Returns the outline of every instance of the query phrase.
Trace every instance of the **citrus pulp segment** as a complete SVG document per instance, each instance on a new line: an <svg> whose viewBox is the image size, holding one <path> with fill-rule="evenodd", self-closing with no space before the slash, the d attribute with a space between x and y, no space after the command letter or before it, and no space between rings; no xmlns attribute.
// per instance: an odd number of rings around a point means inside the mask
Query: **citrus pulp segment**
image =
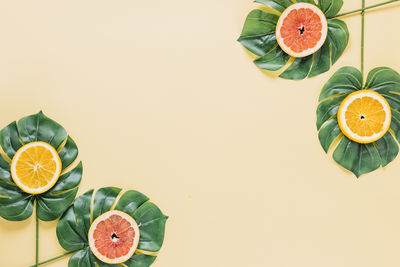
<svg viewBox="0 0 400 267"><path fill-rule="evenodd" d="M56 184L62 169L62 164L59 156L57 152L50 144L43 142L32 142L21 147L14 156L11 163L11 174L13 179L17 186L21 188L24 191L31 194L39 194L47 191Z"/></svg>
<svg viewBox="0 0 400 267"><path fill-rule="evenodd" d="M115 210L111 210L101 215L95 219L90 228L88 236L89 236L89 246L94 255L103 262L111 264L116 264L124 262L131 258L137 248L140 236L139 228L135 220L129 215L123 212Z"/></svg>
<svg viewBox="0 0 400 267"><path fill-rule="evenodd" d="M385 135L390 126L391 120L391 112L390 107L385 98L375 91L369 90L359 90L348 95L342 102L339 108L337 116L339 126L344 135L355 142L362 143L370 143L376 141Z"/></svg>
<svg viewBox="0 0 400 267"><path fill-rule="evenodd" d="M276 27L276 38L279 45L288 55L295 57L304 57L313 54L321 48L325 41L327 36L328 27L326 18L324 14L317 6L307 3L297 3L290 6L281 14Z"/></svg>

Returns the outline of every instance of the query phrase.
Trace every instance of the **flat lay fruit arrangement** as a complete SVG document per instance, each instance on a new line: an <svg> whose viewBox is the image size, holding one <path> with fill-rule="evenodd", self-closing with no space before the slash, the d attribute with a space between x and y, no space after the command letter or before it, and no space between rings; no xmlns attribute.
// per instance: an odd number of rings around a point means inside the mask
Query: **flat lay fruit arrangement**
<svg viewBox="0 0 400 267"><path fill-rule="evenodd" d="M0 216L9 221L21 221L31 217L35 208L36 212L36 262L33 266L37 266L48 263L63 257L71 255L68 265L70 267L120 266L137 267L148 267L154 262L163 243L167 218L155 204L149 201L148 197L139 192L132 190L123 191L119 188L113 187L105 187L96 191L92 190L75 199L82 177L82 162L73 165L78 156L78 149L76 144L61 125L40 112L11 123L0 131L0 145L5 154L0 154ZM39 263L39 220L50 221L59 219L56 231L59 243L66 250L64 254Z"/></svg>
<svg viewBox="0 0 400 267"><path fill-rule="evenodd" d="M321 145L325 152L333 150L333 159L341 166L351 172L357 177L387 165L395 159L399 151L400 133L400 74L389 67L378 67L371 70L365 81L364 71L365 11L371 9L393 3L399 0L392 0L365 7L365 0L361 0L361 8L344 13L339 13L343 5L343 0L300 0L295 2L290 0L255 0L265 8L251 11L247 17L238 41L250 52L259 57L254 62L259 68L270 71L280 71L279 77L292 80L299 80L312 77L328 71L344 52L349 40L349 32L345 22L337 18L356 13L361 13L361 70L351 67L342 67L330 78L321 91L317 111L317 121L318 137Z"/></svg>
<svg viewBox="0 0 400 267"><path fill-rule="evenodd" d="M28 219L33 215L35 219L35 260L30 267L46 265L64 257L68 260L68 267L149 267L155 262L163 246L168 216L144 194L135 190L110 186L89 190L77 197L83 174L83 164L78 159L78 146L63 126L40 111L12 122L0 130L0 216L11 223ZM343 66L333 73L323 86L316 104L316 136L324 152L330 154L335 162L347 173L357 177L372 172L393 162L399 153L400 133L400 73L383 65L364 72L365 11L400 1L392 0L366 7L363 0L359 9L342 13L343 0L255 0L261 7L250 12L245 20L238 41L247 51L255 56L254 64L265 72L278 72L279 78L296 81L311 78L328 72L346 52L349 43L350 33L343 16L361 13L361 56L360 69L350 66ZM39 260L40 221L56 221L57 225L54 230L58 243L65 253L43 261Z"/></svg>

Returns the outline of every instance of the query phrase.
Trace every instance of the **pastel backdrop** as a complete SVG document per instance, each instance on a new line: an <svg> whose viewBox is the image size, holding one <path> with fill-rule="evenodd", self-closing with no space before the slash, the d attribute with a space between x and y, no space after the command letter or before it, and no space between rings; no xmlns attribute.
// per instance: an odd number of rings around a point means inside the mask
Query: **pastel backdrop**
<svg viewBox="0 0 400 267"><path fill-rule="evenodd" d="M0 128L17 119L41 110L64 126L77 143L84 166L84 174L78 196L90 189L113 185L146 193L169 217L164 245L154 267L254 266L305 267L374 267L378 266L393 267L400 265L400 157L386 167L358 179L336 165L320 146L315 125L317 101L322 86L337 69L346 65L360 67L360 15L344 17L350 32L350 42L344 54L329 72L312 79L296 82L278 79L277 75L261 71L252 63L252 57L236 42L247 14L258 5L249 0L160 1L116 0L58 1L23 1L2 1L0 12ZM398 30L400 6L396 4L366 13L366 72L377 66L387 66L400 71L399 37ZM22 222L11 222L0 219L0 266L21 267L33 264L35 257L34 236L34 217ZM55 234L56 222L40 222L40 259L44 260L63 253ZM361 0L345 0L342 12L360 8ZM66 258L47 266L68 266ZM368 6L383 0L367 0Z"/></svg>

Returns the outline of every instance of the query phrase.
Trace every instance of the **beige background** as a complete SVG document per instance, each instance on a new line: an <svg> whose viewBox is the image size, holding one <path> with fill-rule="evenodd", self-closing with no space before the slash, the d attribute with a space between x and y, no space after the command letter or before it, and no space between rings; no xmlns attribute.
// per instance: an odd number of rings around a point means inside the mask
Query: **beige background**
<svg viewBox="0 0 400 267"><path fill-rule="evenodd" d="M2 0L0 8L0 119L1 128L14 120L42 109L49 116L60 122L77 142L84 165L84 174L79 195L91 188L113 185L143 191L170 216L164 246L154 267L254 266L293 267L353 267L400 266L400 161L399 157L387 167L357 179L336 165L320 146L315 125L317 100L321 87L339 67L347 65L359 67L360 55L360 16L345 17L350 31L350 41L344 55L328 73L300 82L277 79L275 74L263 73L252 64L251 57L236 41L248 12L259 6L250 0L156 1L127 0L13 1ZM367 13L366 24L366 70L383 65L400 70L399 38L398 31L400 4ZM0 267L23 267L34 263L34 217L24 222L10 222L0 219ZM49 223L41 222L40 259L44 260L62 253L55 234L56 222ZM342 12L359 8L361 1L346 0ZM67 258L47 266L67 266ZM366 5L380 2L369 0Z"/></svg>

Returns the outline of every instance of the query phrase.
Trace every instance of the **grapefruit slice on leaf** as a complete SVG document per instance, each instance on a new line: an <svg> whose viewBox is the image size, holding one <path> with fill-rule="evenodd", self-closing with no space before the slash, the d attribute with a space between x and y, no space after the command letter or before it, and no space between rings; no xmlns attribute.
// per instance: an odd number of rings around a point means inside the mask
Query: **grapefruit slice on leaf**
<svg viewBox="0 0 400 267"><path fill-rule="evenodd" d="M96 191L90 190L76 199L63 215L57 225L57 235L60 245L72 254L67 266L82 267L112 266L143 267L149 267L156 259L164 241L165 226L168 216L164 215L160 209L143 194L134 190L121 191L121 188L111 187L104 187Z"/></svg>
<svg viewBox="0 0 400 267"><path fill-rule="evenodd" d="M300 57L305 57L314 53L320 49L326 40L328 29L327 20L324 14L317 6L307 3L297 3L290 6L281 14L276 27L276 38L280 47L289 55L297 58Z"/></svg>
<svg viewBox="0 0 400 267"><path fill-rule="evenodd" d="M256 0L255 2L265 5L277 11L273 13L259 9L252 10L248 15L243 26L242 31L238 40L247 50L258 57L254 61L255 65L264 70L273 71L283 70L278 76L285 79L298 80L314 77L329 70L343 54L349 40L349 32L345 22L335 17L343 5L343 0L320 0L317 5L314 0L303 0L300 4L290 0ZM290 57L294 57L295 61L290 61ZM289 66L285 67L289 60Z"/></svg>
<svg viewBox="0 0 400 267"><path fill-rule="evenodd" d="M89 231L89 245L91 250L96 257L105 263L116 264L124 262L131 258L135 251L138 245L140 233L139 228L135 220L127 214L123 212L115 210L111 210L98 217L92 224Z"/></svg>

